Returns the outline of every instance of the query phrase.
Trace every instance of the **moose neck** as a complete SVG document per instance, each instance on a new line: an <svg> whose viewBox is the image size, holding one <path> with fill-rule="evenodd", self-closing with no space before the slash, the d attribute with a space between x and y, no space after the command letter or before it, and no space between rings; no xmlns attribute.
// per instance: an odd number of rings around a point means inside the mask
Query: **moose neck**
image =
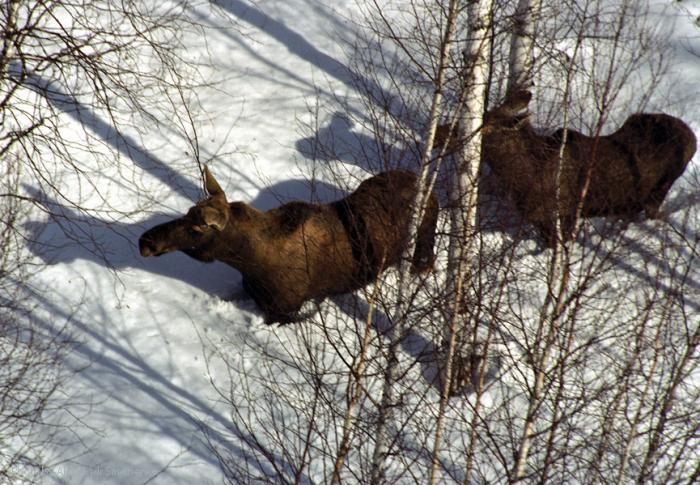
<svg viewBox="0 0 700 485"><path fill-rule="evenodd" d="M508 169L521 163L519 160L531 150L528 142L532 128L528 126L515 129L513 128L489 127L484 131L482 154L484 160L494 171L499 172L506 170L513 172Z"/></svg>
<svg viewBox="0 0 700 485"><path fill-rule="evenodd" d="M248 271L258 267L270 257L266 252L268 245L262 243L268 223L269 217L267 213L250 208L247 209L255 212L255 217L242 220L236 220L234 215L231 222L224 228L212 248L214 259L221 261L235 268L244 274Z"/></svg>

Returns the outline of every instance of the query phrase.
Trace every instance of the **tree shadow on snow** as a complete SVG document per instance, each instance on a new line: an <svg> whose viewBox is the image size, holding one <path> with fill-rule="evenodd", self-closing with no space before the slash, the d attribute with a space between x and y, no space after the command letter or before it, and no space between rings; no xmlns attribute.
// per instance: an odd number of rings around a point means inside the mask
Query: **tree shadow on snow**
<svg viewBox="0 0 700 485"><path fill-rule="evenodd" d="M272 17L255 6L243 2L239 0L218 0L213 3L242 23L246 24L266 34L286 47L290 53L305 61L328 77L341 82L351 89L355 89L359 84L373 94L375 99L382 100L389 100L395 98L374 80L365 76L360 72L353 70L333 57L323 52L310 42L301 34L293 29L283 22ZM285 76L300 80L296 73L291 73L278 63L265 62L271 67L280 71ZM344 28L347 24L339 21L335 15L325 14L326 19L330 22L335 21L339 29ZM405 116L409 119L415 119L415 113L408 112ZM320 5L316 9L325 12L324 7ZM392 110L392 105L387 108Z"/></svg>
<svg viewBox="0 0 700 485"><path fill-rule="evenodd" d="M72 118L83 126L88 128L101 139L119 153L132 161L135 165L183 196L189 198L196 198L202 194L202 189L164 162L151 154L139 144L137 140L119 131L110 123L94 112L92 108L82 103L55 82L51 80L32 73L25 73L27 77L23 79L25 86L43 97L56 109ZM11 61L9 67L9 74L19 81L21 77L22 69L16 61Z"/></svg>
<svg viewBox="0 0 700 485"><path fill-rule="evenodd" d="M442 385L439 377L442 363L440 345L435 342L434 338L425 335L416 328L409 326L402 330L399 340L400 347L407 355L411 356L420 368L422 379L439 394L442 392ZM366 300L356 294L350 294L330 297L334 304L351 319L363 321L367 318L369 306ZM383 311L375 307L372 310L372 321L374 330L383 338L387 338L393 324L392 319ZM500 365L500 359L496 358L490 363L485 376L485 385L492 381L498 376ZM471 388L465 391L471 393Z"/></svg>
<svg viewBox="0 0 700 485"><path fill-rule="evenodd" d="M212 451L212 445L238 460L253 464L269 476L275 476L276 471L271 469L248 451L231 440L232 435L244 443L252 439L231 421L229 416L221 413L205 399L193 393L184 386L173 383L173 375L169 376L148 364L147 360L138 354L125 335L114 333L108 325L100 326L93 322L83 321L42 295L36 294L36 300L52 317L52 321L36 320L38 324L50 331L54 328L52 322L63 320L70 322L70 330L84 340L89 340L92 345L75 345L70 356L71 364L82 371L88 364L90 372L81 372L77 375L88 383L93 395L81 397L88 400L82 404L91 406L94 398L107 401L107 405L112 406L117 403L128 412L123 416L130 423L136 421L147 423L148 429L143 430L149 434L157 432L174 440L180 449L217 468L221 465ZM164 469L162 463L152 463L154 470L134 469L124 475L129 477L132 472L145 478L166 473L169 462ZM66 463L86 469L86 476L100 471L101 464L91 455L92 463L82 463L79 457ZM108 457L108 468L118 470L113 467L129 457ZM293 469L282 456L274 456L274 462ZM110 418L119 418L110 406L108 411ZM311 483L309 477L302 477L303 483ZM133 443L136 448L144 443ZM103 452L114 453L113 448ZM69 471L65 479L71 479ZM198 436L201 431L205 437Z"/></svg>
<svg viewBox="0 0 700 485"><path fill-rule="evenodd" d="M201 263L179 252L172 253L157 257L143 258L138 253L138 239L144 231L154 226L183 216L189 207L183 207L182 212L175 214L157 214L135 223L101 219L61 204L54 199L30 187L25 189L33 199L42 201L43 208L51 215L47 220L36 220L25 223L24 228L30 242L28 248L46 264L70 263L79 260L89 261L112 270L134 268L144 270L154 274L182 281L205 292L227 299L240 287L240 273L221 262ZM330 201L342 197L344 192L334 186L321 182L311 182L299 179L281 182L264 188L250 204L261 210L268 210L290 200L305 200Z"/></svg>

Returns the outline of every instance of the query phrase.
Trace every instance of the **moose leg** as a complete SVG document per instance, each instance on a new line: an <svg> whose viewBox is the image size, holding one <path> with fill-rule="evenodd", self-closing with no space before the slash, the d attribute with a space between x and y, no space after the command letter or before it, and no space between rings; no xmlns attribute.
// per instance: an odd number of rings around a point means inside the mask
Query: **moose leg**
<svg viewBox="0 0 700 485"><path fill-rule="evenodd" d="M412 262L412 273L424 273L430 271L433 267L435 258L433 250L434 239L434 235L431 237L424 234L419 234L417 240Z"/></svg>
<svg viewBox="0 0 700 485"><path fill-rule="evenodd" d="M431 204L426 210L426 213L419 228L412 263L412 273L424 273L430 271L433 267L435 259L434 251L435 235L435 230L437 222L437 207Z"/></svg>
<svg viewBox="0 0 700 485"><path fill-rule="evenodd" d="M282 324L294 322L298 319L297 313L301 305L294 309L286 311L278 307L273 296L264 286L243 277L242 284L244 289L263 312L265 316L265 323L269 325L278 322Z"/></svg>
<svg viewBox="0 0 700 485"><path fill-rule="evenodd" d="M546 222L533 222L542 239L543 243L546 248L553 248L556 244L558 237L556 229L556 225L548 221Z"/></svg>
<svg viewBox="0 0 700 485"><path fill-rule="evenodd" d="M658 219L662 217L660 209L661 203L657 201L652 201L644 204L644 212L647 219Z"/></svg>
<svg viewBox="0 0 700 485"><path fill-rule="evenodd" d="M558 227L553 220L540 222L534 224L538 230L543 240L545 247L549 248L553 248L559 240L566 242L575 239L576 235L573 232L575 224L574 223L574 218L570 216L560 216Z"/></svg>
<svg viewBox="0 0 700 485"><path fill-rule="evenodd" d="M305 315L300 315L296 312L290 313L280 313L266 312L265 319L265 324L270 325L277 323L283 325L297 322L305 318Z"/></svg>
<svg viewBox="0 0 700 485"><path fill-rule="evenodd" d="M661 215L660 208L667 194L671 187L672 182L662 181L652 191L644 203L643 206L646 217L650 219L658 219Z"/></svg>
<svg viewBox="0 0 700 485"><path fill-rule="evenodd" d="M568 215L559 215L559 225L554 222L555 216L551 220L540 222L535 224L543 240L546 247L553 248L559 240L564 243L576 239L576 234L574 234L574 230L576 227L574 216Z"/></svg>

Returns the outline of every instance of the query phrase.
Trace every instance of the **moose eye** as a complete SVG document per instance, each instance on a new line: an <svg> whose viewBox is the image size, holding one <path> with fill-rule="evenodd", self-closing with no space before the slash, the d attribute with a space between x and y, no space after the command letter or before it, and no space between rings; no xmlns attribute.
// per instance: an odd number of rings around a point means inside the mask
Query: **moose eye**
<svg viewBox="0 0 700 485"><path fill-rule="evenodd" d="M194 226L190 226L189 231L192 235L202 234L204 231L208 226L206 225L192 225Z"/></svg>

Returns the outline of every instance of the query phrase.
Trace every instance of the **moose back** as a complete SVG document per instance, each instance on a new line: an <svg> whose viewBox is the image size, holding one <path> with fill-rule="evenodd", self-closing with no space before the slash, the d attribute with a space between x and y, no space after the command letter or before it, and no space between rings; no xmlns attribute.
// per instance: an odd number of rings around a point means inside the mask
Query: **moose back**
<svg viewBox="0 0 700 485"><path fill-rule="evenodd" d="M240 271L244 288L266 315L266 323L294 321L302 304L309 299L321 299L331 295L349 292L374 281L383 269L398 264L407 241L412 202L415 196L417 176L410 172L397 170L385 172L363 181L355 191L345 198L328 204L315 204L295 201L265 212L256 209L242 202L228 202L223 190L205 166L205 188L209 196L190 209L184 217L156 226L144 233L139 240L140 254L145 257L180 251L197 260L206 262L221 261ZM431 269L434 259L433 248L438 209L437 200L431 196L419 228L416 247L412 260L414 273Z"/></svg>
<svg viewBox="0 0 700 485"><path fill-rule="evenodd" d="M655 218L672 184L683 172L696 151L696 138L692 130L680 119L661 113L642 113L631 115L618 130L607 136L587 136L577 131L560 129L549 135L540 134L530 123L527 109L531 96L528 91L518 91L508 96L503 104L486 113L482 130L482 160L489 165L505 192L511 197L520 215L538 229L546 244L552 246L559 237L565 240L575 237L576 220L580 217L612 216L628 219L643 211L647 218ZM436 136L436 147L447 143L453 151L459 147L456 134L446 125L441 125ZM557 213L561 226L561 235L556 230Z"/></svg>

